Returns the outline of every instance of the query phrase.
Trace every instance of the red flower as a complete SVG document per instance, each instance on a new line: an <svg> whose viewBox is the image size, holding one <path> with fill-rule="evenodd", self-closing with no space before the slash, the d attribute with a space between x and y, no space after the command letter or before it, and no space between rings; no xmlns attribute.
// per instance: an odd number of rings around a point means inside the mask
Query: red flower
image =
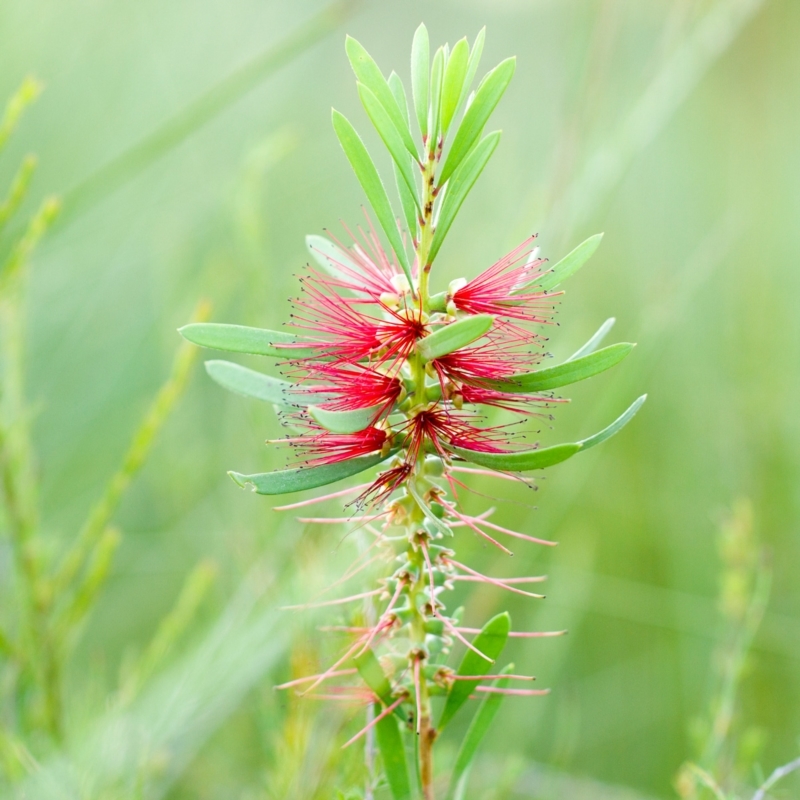
<svg viewBox="0 0 800 800"><path fill-rule="evenodd" d="M346 411L380 406L379 416L394 405L404 390L402 382L396 377L362 365L343 364L333 364L329 365L321 364L316 373L321 383L303 387L304 392L326 395L331 399L319 404L321 408L334 411Z"/></svg>
<svg viewBox="0 0 800 800"><path fill-rule="evenodd" d="M540 267L546 261L536 257L536 249L531 247L537 236L532 236L508 254L475 278L452 292L451 299L456 309L473 314L485 313L535 323L547 323L553 311L551 295L546 292L532 290L536 280L544 274Z"/></svg>
<svg viewBox="0 0 800 800"><path fill-rule="evenodd" d="M331 290L331 282L316 276L301 279L306 299L297 299L294 304L299 313L292 314L292 325L304 331L311 331L310 344L318 348L318 354L309 359L300 359L305 368L312 370L316 360L352 364L367 360L384 363L407 358L411 352L417 339L425 335L427 331L418 310L413 309L397 311L381 305L385 318L376 317L358 310Z"/></svg>
<svg viewBox="0 0 800 800"><path fill-rule="evenodd" d="M308 422L307 426L312 432L302 436L290 438L284 440L299 450L304 466L317 466L335 463L382 450L387 441L387 431L373 427L368 427L360 432L349 434L335 434Z"/></svg>

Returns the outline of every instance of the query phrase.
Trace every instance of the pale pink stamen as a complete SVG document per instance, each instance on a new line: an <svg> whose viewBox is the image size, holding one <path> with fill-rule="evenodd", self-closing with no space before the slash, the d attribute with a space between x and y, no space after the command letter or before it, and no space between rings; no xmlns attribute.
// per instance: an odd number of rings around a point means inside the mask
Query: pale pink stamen
<svg viewBox="0 0 800 800"><path fill-rule="evenodd" d="M508 555L513 555L513 552L504 546L488 534L476 526L472 521L472 519L462 514L452 505L443 500L440 501L450 513L483 538L496 546Z"/></svg>
<svg viewBox="0 0 800 800"><path fill-rule="evenodd" d="M274 687L275 690L282 690L313 681L322 675L323 673L296 679ZM357 673L356 667L351 669L340 670L327 674L327 678L338 677Z"/></svg>
<svg viewBox="0 0 800 800"><path fill-rule="evenodd" d="M390 714L405 700L405 696L401 696L372 720L360 731L341 747L344 749L352 744L369 731L372 727L376 725L384 718Z"/></svg>
<svg viewBox="0 0 800 800"><path fill-rule="evenodd" d="M471 676L466 676L456 675L450 676L450 680L476 680L478 681L500 679L509 679L530 681L534 681L536 677L522 675L506 674L497 674L495 675Z"/></svg>
<svg viewBox="0 0 800 800"><path fill-rule="evenodd" d="M467 629L456 628L445 618L435 611L434 616L443 622L446 629L469 649L490 663L494 663L494 660L481 651L471 643L459 631ZM476 634L482 631L475 630Z"/></svg>
<svg viewBox="0 0 800 800"><path fill-rule="evenodd" d="M492 693L516 696L540 696L550 694L550 689L522 689L506 688L486 686L477 686L474 691L486 693Z"/></svg>
<svg viewBox="0 0 800 800"><path fill-rule="evenodd" d="M274 507L273 510L278 511L287 511L319 503L347 495L351 493L361 491L369 486L369 483L364 483L350 488L290 504L281 506Z"/></svg>
<svg viewBox="0 0 800 800"><path fill-rule="evenodd" d="M457 568L481 580L514 593L537 599L543 599L544 595L536 594L522 590L475 571L465 565L451 559L447 559L448 562Z"/></svg>
<svg viewBox="0 0 800 800"><path fill-rule="evenodd" d="M279 610L299 610L343 604L357 600L381 594L384 590L381 588L343 598L319 603L313 603L298 605L284 606Z"/></svg>
<svg viewBox="0 0 800 800"><path fill-rule="evenodd" d="M529 576L531 577L508 578L502 578L496 579L503 583L511 585L518 584L540 583L546 580L548 576ZM482 582L483 578L470 575L457 575L450 579L456 581L478 582Z"/></svg>
<svg viewBox="0 0 800 800"><path fill-rule="evenodd" d="M559 631L531 632L509 632L509 638L540 638L561 636L567 634L567 630L563 630ZM465 633L472 634L478 634L482 632L481 629L465 627L459 627L458 630Z"/></svg>

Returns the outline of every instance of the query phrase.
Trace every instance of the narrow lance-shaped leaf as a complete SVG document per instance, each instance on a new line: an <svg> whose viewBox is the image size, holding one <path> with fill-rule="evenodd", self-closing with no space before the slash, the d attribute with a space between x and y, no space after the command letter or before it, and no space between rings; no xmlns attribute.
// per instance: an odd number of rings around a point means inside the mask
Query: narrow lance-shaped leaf
<svg viewBox="0 0 800 800"><path fill-rule="evenodd" d="M608 426L599 432L578 442L511 453L493 453L479 452L457 447L450 448L453 453L473 463L500 471L521 472L544 468L566 460L577 453L595 446L605 441L618 432L630 421L645 401L646 394L636 400L624 413Z"/></svg>
<svg viewBox="0 0 800 800"><path fill-rule="evenodd" d="M511 626L509 613L504 612L489 620L472 642L473 646L493 660L497 659L505 646ZM468 699L480 681L459 680L454 682L448 694L438 726L440 732ZM470 649L466 651L457 672L458 676L479 676L486 675L493 664Z"/></svg>
<svg viewBox="0 0 800 800"><path fill-rule="evenodd" d="M574 249L563 258L548 272L517 290L519 292L528 291L535 287L541 290L547 291L554 288L580 269L598 248L604 233L599 233L590 237Z"/></svg>
<svg viewBox="0 0 800 800"><path fill-rule="evenodd" d="M191 323L179 329L179 333L187 340L202 347L240 353L267 356L289 360L297 358L319 355L319 349L312 345L304 346L306 340L290 333L237 325L216 323Z"/></svg>
<svg viewBox="0 0 800 800"><path fill-rule="evenodd" d="M321 426L331 432L342 434L349 434L361 431L375 423L382 411L381 405L366 408L343 411L332 411L314 406L308 408L309 415Z"/></svg>
<svg viewBox="0 0 800 800"><path fill-rule="evenodd" d="M531 393L549 390L578 382L602 373L622 361L636 346L631 343L618 343L552 367L531 372L514 375L507 379L491 381L487 383L493 388L502 391L521 393Z"/></svg>
<svg viewBox="0 0 800 800"><path fill-rule="evenodd" d="M354 657L354 662L362 679L387 707L397 699L392 696L391 686L373 650L369 648L362 653ZM394 713L401 721L405 722L405 716L402 708L398 706Z"/></svg>
<svg viewBox="0 0 800 800"><path fill-rule="evenodd" d="M589 355L595 352L615 323L616 319L613 317L606 320L592 337L566 361L573 361L587 355Z"/></svg>
<svg viewBox="0 0 800 800"><path fill-rule="evenodd" d="M407 229L413 238L417 238L418 202L418 194L409 190L407 183L396 163L393 161L393 171ZM389 84L406 122L409 122L408 105L402 81L396 73L392 72L389 77ZM411 166L413 174L416 164L407 153L405 159Z"/></svg>
<svg viewBox="0 0 800 800"><path fill-rule="evenodd" d="M464 795L471 765L480 745L496 715L504 698L502 692L486 693L469 727L460 747L451 776L448 800L462 800ZM509 678L498 678L490 684L493 688L504 689L509 686ZM510 674L513 670L515 665L511 664L501 670L500 674Z"/></svg>
<svg viewBox="0 0 800 800"><path fill-rule="evenodd" d="M451 180L447 188L447 194L442 203L428 258L428 263L432 263L438 252L460 208L469 192L485 167L499 142L501 133L497 131L486 136L474 149L460 167Z"/></svg>
<svg viewBox="0 0 800 800"><path fill-rule="evenodd" d="M349 255L328 238L317 235L308 235L305 239L309 253L317 264L330 275L337 278L352 277L343 272L342 267L358 271L358 267Z"/></svg>
<svg viewBox="0 0 800 800"><path fill-rule="evenodd" d="M206 371L213 380L224 388L235 393L285 407L308 405L313 402L323 402L325 398L318 395L300 392L294 384L256 371L235 363L223 360L211 360L205 362Z"/></svg>
<svg viewBox="0 0 800 800"><path fill-rule="evenodd" d="M494 319L491 315L481 314L466 317L452 323L443 326L418 342L417 349L419 353L425 361L430 361L448 354L468 345L485 335L492 327Z"/></svg>
<svg viewBox="0 0 800 800"><path fill-rule="evenodd" d="M424 24L420 24L414 35L411 52L411 81L415 112L421 133L424 140L428 133L428 116L430 71L429 40L428 33Z"/></svg>
<svg viewBox="0 0 800 800"><path fill-rule="evenodd" d="M628 423L638 411L647 399L647 394L641 396L621 415L611 424L601 431L581 441L582 449L585 450L595 446L605 441L614 435Z"/></svg>
<svg viewBox="0 0 800 800"><path fill-rule="evenodd" d="M570 458L582 449L581 443L567 443L547 447L509 453L481 452L459 447L449 448L457 455L467 461L492 469L500 471L523 472L546 468L562 462Z"/></svg>
<svg viewBox="0 0 800 800"><path fill-rule="evenodd" d="M413 285L409 263L392 208L385 189L378 173L362 141L349 121L335 109L332 115L333 125L342 147L400 263L409 282Z"/></svg>
<svg viewBox="0 0 800 800"><path fill-rule="evenodd" d="M479 32L474 43L470 56L461 96L456 114L463 105L468 96L479 65L483 50L485 38L485 26Z"/></svg>
<svg viewBox="0 0 800 800"><path fill-rule="evenodd" d="M403 179L417 207L421 210L417 193L417 189L409 156L396 129L384 108L370 89L362 83L358 83L358 92L365 109L391 156L395 165Z"/></svg>
<svg viewBox="0 0 800 800"><path fill-rule="evenodd" d="M437 145L439 135L440 125L441 91L445 57L444 50L441 46L435 53L432 61L430 83L430 100L429 133L430 139L428 145L428 149L430 153L434 152Z"/></svg>
<svg viewBox="0 0 800 800"><path fill-rule="evenodd" d="M442 135L446 136L459 104L467 71L469 59L469 48L466 38L463 38L456 43L449 58L443 78L441 104L441 120Z"/></svg>
<svg viewBox="0 0 800 800"><path fill-rule="evenodd" d="M412 797L404 746L397 719L392 715L386 715L376 725L376 738L383 762L385 776L394 800L411 800ZM375 709L376 715L380 713L381 707L376 704Z"/></svg>
<svg viewBox="0 0 800 800"><path fill-rule="evenodd" d="M381 453L361 456L345 461L317 466L302 467L272 472L246 475L234 472L229 472L230 477L242 488L250 488L258 494L267 495L278 495L320 487L357 474L375 466L385 460L388 456Z"/></svg>
<svg viewBox="0 0 800 800"><path fill-rule="evenodd" d="M516 61L514 57L502 62L485 77L477 89L474 99L460 124L438 180L441 187L454 173L478 140L489 118L509 84L514 73Z"/></svg>
<svg viewBox="0 0 800 800"><path fill-rule="evenodd" d="M418 153L408 125L405 121L386 80L376 63L361 44L349 35L346 41L346 51L354 72L359 82L367 86L375 95L388 114L409 153L418 160Z"/></svg>

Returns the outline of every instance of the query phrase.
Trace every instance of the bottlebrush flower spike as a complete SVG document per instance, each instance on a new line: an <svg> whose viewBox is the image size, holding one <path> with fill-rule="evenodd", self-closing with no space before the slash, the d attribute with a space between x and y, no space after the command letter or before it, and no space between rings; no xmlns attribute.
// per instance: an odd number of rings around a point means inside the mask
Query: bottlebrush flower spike
<svg viewBox="0 0 800 800"><path fill-rule="evenodd" d="M386 782L396 800L410 796L402 737L415 737L423 800L434 799L433 745L451 719L471 697L531 697L548 691L508 688L508 681L522 678L497 664L507 639L557 636L564 632L511 632L508 614L499 614L480 629L467 627L447 607L447 593L459 582L473 582L532 599L542 597L519 585L542 581L542 576L495 578L456 559L460 536L474 536L511 555L503 541L549 546L554 542L488 520L493 510L471 515L461 509L457 492L470 477L491 475L531 485L520 473L551 466L607 439L625 425L642 405L642 397L605 430L576 442L540 448L528 426L566 400L550 395L553 389L592 376L620 361L633 347L625 344L597 351L602 337L596 334L579 352L581 357L547 370L538 370L556 306L551 289L577 269L596 248L599 236L587 241L545 274L532 236L475 278L457 280L437 295L430 292L432 254L437 254L454 216L496 146L499 133L477 141L474 120L464 127L452 115L470 91L443 62L472 64L482 40L467 61L465 40L450 51L440 48L433 59L436 80L446 71L441 93L428 92L427 33L422 25L415 35L413 93L423 146L414 141L405 113L404 91L395 73L388 82L361 45L349 38L347 48L363 104L394 162L407 234L401 234L384 185L360 137L342 114L334 113L334 128L390 247L386 249L370 219L350 248L335 240L309 236L308 247L318 266L305 272L287 333L223 325L186 326L181 333L201 345L276 358L289 382L233 365L214 373L228 388L293 410L285 420L299 431L283 441L295 454L288 470L250 475L231 474L236 482L269 496L316 488L377 468L377 474L365 483L279 507L288 512L326 501L348 509L343 515L303 517L300 522L359 528L373 540L346 573L327 588L334 591L367 574L372 576L340 597L293 608L361 606L355 618L329 629L352 638L318 675L282 684L310 696L370 704L371 716L344 745L375 736L382 751ZM514 73L514 60L509 58L483 79L468 112L497 102ZM458 671L446 664L453 646L466 651ZM434 721L431 697L444 697L441 715ZM422 153L417 175L408 154Z"/></svg>

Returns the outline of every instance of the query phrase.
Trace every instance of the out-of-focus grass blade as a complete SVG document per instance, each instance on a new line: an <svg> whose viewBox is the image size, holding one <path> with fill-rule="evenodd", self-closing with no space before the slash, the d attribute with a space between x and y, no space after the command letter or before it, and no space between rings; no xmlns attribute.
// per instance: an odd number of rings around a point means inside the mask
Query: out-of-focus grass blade
<svg viewBox="0 0 800 800"><path fill-rule="evenodd" d="M0 119L0 152L16 127L25 109L38 98L43 88L42 84L32 76L27 76L16 91L7 102L3 115Z"/></svg>
<svg viewBox="0 0 800 800"><path fill-rule="evenodd" d="M435 332L420 340L417 345L417 350L425 361L430 361L448 354L465 346L484 336L492 327L494 319L491 315L481 314L467 317L439 328Z"/></svg>
<svg viewBox="0 0 800 800"><path fill-rule="evenodd" d="M363 142L349 121L335 109L332 114L333 125L342 147L359 181L410 284L413 285L410 267L405 249L396 223L396 219L384 186Z"/></svg>
<svg viewBox="0 0 800 800"><path fill-rule="evenodd" d="M443 47L439 47L434 54L431 67L430 86L430 102L429 139L428 146L429 152L434 152L439 138L440 126L441 94L443 75L445 67L445 53Z"/></svg>
<svg viewBox="0 0 800 800"><path fill-rule="evenodd" d="M423 139L428 135L428 110L429 104L430 70L429 39L427 30L424 24L420 24L415 32L412 44L411 57L411 82L415 113Z"/></svg>
<svg viewBox="0 0 800 800"><path fill-rule="evenodd" d="M469 192L485 167L499 142L501 134L499 130L486 136L472 151L452 178L447 189L447 193L443 201L428 257L428 263L432 263L440 248L460 208Z"/></svg>
<svg viewBox="0 0 800 800"><path fill-rule="evenodd" d="M556 366L528 373L517 374L507 379L488 382L492 388L502 391L521 393L531 393L549 390L578 382L602 373L622 361L636 346L631 343L617 343L580 357L574 358Z"/></svg>
<svg viewBox="0 0 800 800"><path fill-rule="evenodd" d="M487 693L483 699L469 727L460 747L451 776L448 794L448 800L463 800L471 765L481 742L495 717L504 698L504 694L496 693ZM509 684L509 678L500 678L493 681L491 686L499 689L507 688ZM500 671L500 674L507 674L513 671L515 665L511 664Z"/></svg>
<svg viewBox="0 0 800 800"><path fill-rule="evenodd" d="M190 323L179 329L179 333L188 341L201 347L226 351L288 359L318 355L319 349L312 346L302 347L303 339L293 334L283 332L238 325L218 323Z"/></svg>
<svg viewBox="0 0 800 800"><path fill-rule="evenodd" d="M217 83L155 130L118 156L102 166L64 194L65 211L61 223L73 219L99 202L173 149L240 99L281 68L333 30L348 17L355 4L352 0L342 0L331 4L294 32Z"/></svg>
<svg viewBox="0 0 800 800"><path fill-rule="evenodd" d="M442 135L446 136L461 99L469 61L469 46L465 37L456 43L448 60L447 67L443 77L441 104L441 123Z"/></svg>
<svg viewBox="0 0 800 800"><path fill-rule="evenodd" d="M395 127L404 145L415 159L419 158L418 153L409 128L386 80L376 63L362 45L355 39L348 36L346 42L346 51L357 80L371 90L385 110Z"/></svg>
<svg viewBox="0 0 800 800"><path fill-rule="evenodd" d="M573 361L587 355L589 355L595 352L615 323L616 319L613 317L606 320L592 337L566 361Z"/></svg>
<svg viewBox="0 0 800 800"><path fill-rule="evenodd" d="M641 396L618 418L603 430L579 442L584 450L588 449L605 441L614 435L628 423L639 410L646 400L647 394Z"/></svg>
<svg viewBox="0 0 800 800"><path fill-rule="evenodd" d="M205 362L206 371L213 380L224 388L234 393L253 398L285 407L300 406L303 395L298 394L294 385L286 381L266 375L233 362L222 360L211 360ZM316 400L310 396L308 402Z"/></svg>
<svg viewBox="0 0 800 800"><path fill-rule="evenodd" d="M160 389L134 435L120 467L108 482L102 495L92 508L75 540L67 551L57 569L52 581L52 589L56 597L63 598L64 604L68 603L75 579L90 559L130 483L146 461L157 435L185 390L198 351L183 342L177 351L169 378ZM193 317L200 319L207 318L211 307L201 302Z"/></svg>
<svg viewBox="0 0 800 800"><path fill-rule="evenodd" d="M590 237L579 245L563 258L549 271L539 278L520 288L516 292L523 292L534 287L546 291L553 289L581 268L597 249L603 237L604 233L599 233Z"/></svg>
<svg viewBox="0 0 800 800"><path fill-rule="evenodd" d="M362 83L358 83L358 92L365 109L391 156L395 166L399 172L417 208L421 211L416 184L411 166L411 161L400 136L385 109L371 90Z"/></svg>
<svg viewBox="0 0 800 800"><path fill-rule="evenodd" d="M492 469L504 471L522 472L546 468L562 462L570 458L582 449L581 443L567 443L548 447L510 453L497 453L481 452L459 447L449 448L457 455L470 462Z"/></svg>
<svg viewBox="0 0 800 800"><path fill-rule="evenodd" d="M486 75L476 91L475 97L460 124L438 180L440 186L446 183L469 153L479 138L490 116L509 84L514 74L516 59L512 57L502 62Z"/></svg>
<svg viewBox="0 0 800 800"><path fill-rule="evenodd" d="M309 415L321 426L331 432L342 434L349 434L361 431L375 423L383 407L379 405L367 408L344 411L332 411L314 406L308 408Z"/></svg>
<svg viewBox="0 0 800 800"><path fill-rule="evenodd" d="M242 488L249 488L256 493L264 495L275 495L295 492L320 487L357 474L377 465L386 459L387 455L380 453L361 456L346 461L318 466L294 468L280 471L246 475L230 471L229 476Z"/></svg>
<svg viewBox="0 0 800 800"><path fill-rule="evenodd" d="M0 230L16 211L25 197L37 164L36 156L28 155L23 160L11 183L7 196L0 204Z"/></svg>
<svg viewBox="0 0 800 800"><path fill-rule="evenodd" d="M506 611L489 620L472 642L473 646L493 660L497 659L505 646L511 627L510 616ZM454 682L446 700L438 726L440 732L468 699L480 681L459 680ZM457 672L458 676L481 676L487 674L492 664L469 648L463 658Z"/></svg>

